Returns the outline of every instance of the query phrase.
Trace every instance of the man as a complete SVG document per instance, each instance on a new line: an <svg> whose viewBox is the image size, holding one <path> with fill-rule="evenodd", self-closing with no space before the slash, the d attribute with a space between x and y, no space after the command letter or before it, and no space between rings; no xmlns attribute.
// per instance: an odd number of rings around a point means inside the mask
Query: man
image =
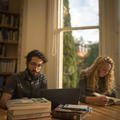
<svg viewBox="0 0 120 120"><path fill-rule="evenodd" d="M38 50L34 50L30 52L29 52L27 56L26 57L26 70L22 72L17 73L9 77L6 82L3 92L0 102L0 104L2 108L6 108L6 102L8 99L15 98L30 97L28 98L34 97L38 97L39 95L40 88L41 89L46 89L47 87L47 80L45 76L41 73L40 72L41 69L43 64L47 62L47 58L39 51Z"/></svg>

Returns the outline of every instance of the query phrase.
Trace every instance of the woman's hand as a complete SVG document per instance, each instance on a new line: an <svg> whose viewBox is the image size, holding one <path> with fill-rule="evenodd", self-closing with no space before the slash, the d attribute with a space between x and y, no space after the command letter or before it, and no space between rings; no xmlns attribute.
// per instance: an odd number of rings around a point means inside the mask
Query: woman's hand
<svg viewBox="0 0 120 120"><path fill-rule="evenodd" d="M95 104L100 105L107 105L109 101L109 99L105 96L97 96L94 98Z"/></svg>
<svg viewBox="0 0 120 120"><path fill-rule="evenodd" d="M98 105L103 105L103 106L108 104L109 100L106 96L89 96L87 97L86 98L86 103Z"/></svg>

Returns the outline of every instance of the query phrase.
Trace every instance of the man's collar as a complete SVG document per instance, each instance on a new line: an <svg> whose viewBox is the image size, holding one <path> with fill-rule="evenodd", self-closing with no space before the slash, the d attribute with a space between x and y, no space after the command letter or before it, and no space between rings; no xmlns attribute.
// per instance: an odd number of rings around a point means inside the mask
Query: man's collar
<svg viewBox="0 0 120 120"><path fill-rule="evenodd" d="M40 75L40 73L37 73L39 74L35 76L31 75L28 69L25 70L26 74L26 75L29 81L36 80L37 80Z"/></svg>

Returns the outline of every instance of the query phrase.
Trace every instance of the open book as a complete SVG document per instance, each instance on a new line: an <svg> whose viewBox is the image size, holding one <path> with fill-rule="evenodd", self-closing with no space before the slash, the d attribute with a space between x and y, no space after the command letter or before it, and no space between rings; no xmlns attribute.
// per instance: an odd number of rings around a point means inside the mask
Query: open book
<svg viewBox="0 0 120 120"><path fill-rule="evenodd" d="M111 105L113 104L120 105L120 99L118 98L117 98L106 96L109 100L108 104ZM103 95L96 92L94 92L93 95L98 96L103 96Z"/></svg>

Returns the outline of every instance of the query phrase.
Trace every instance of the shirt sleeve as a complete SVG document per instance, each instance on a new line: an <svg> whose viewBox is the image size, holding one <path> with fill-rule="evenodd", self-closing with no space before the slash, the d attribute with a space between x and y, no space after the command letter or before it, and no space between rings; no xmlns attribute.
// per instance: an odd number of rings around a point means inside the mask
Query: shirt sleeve
<svg viewBox="0 0 120 120"><path fill-rule="evenodd" d="M84 103L86 103L85 99L86 99L87 96L92 96L93 91L87 88L87 80L89 79L86 78L79 81L80 92L80 95L79 100Z"/></svg>
<svg viewBox="0 0 120 120"><path fill-rule="evenodd" d="M115 97L116 99L116 90L114 88L111 93L112 94L106 94L106 96Z"/></svg>
<svg viewBox="0 0 120 120"><path fill-rule="evenodd" d="M79 81L80 94L79 100L81 101L79 102L84 102L85 104L86 92L86 86L87 82L86 84L86 79L83 79Z"/></svg>
<svg viewBox="0 0 120 120"><path fill-rule="evenodd" d="M46 89L48 88L47 83L47 79L45 75L43 73L42 78L42 82L43 80L41 88Z"/></svg>
<svg viewBox="0 0 120 120"><path fill-rule="evenodd" d="M4 92L11 94L13 97L14 92L16 88L16 79L17 79L16 75L13 75L9 77L6 79L5 85L3 89L3 93Z"/></svg>

